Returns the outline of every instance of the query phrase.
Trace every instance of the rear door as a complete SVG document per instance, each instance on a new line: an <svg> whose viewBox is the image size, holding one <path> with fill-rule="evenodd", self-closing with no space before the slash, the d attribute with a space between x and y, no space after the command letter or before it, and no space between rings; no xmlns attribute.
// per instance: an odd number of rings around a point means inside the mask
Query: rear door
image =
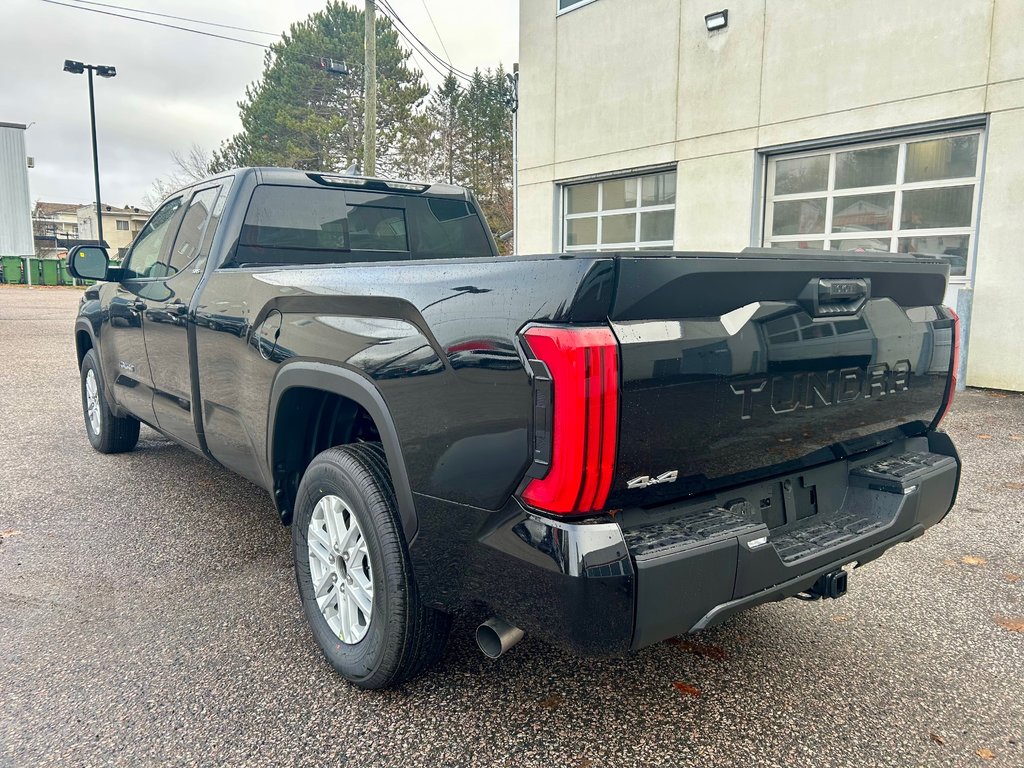
<svg viewBox="0 0 1024 768"><path fill-rule="evenodd" d="M609 507L657 503L822 463L928 428L942 405L951 362L953 322L941 307L946 281L945 264L891 254L836 259L828 256L700 254L700 258L619 258L618 290L610 319L621 350L621 393L617 468L608 502Z"/></svg>
<svg viewBox="0 0 1024 768"><path fill-rule="evenodd" d="M189 338L190 324L190 306L209 257L211 243L227 197L229 180L198 187L188 201L166 263L162 265L141 294L147 305L144 317L145 338L154 389L153 407L160 429L196 448L200 447L197 424L193 416L194 398Z"/></svg>
<svg viewBox="0 0 1024 768"><path fill-rule="evenodd" d="M134 242L123 264L123 276L111 295L103 331L103 342L100 346L103 365L108 386L112 384L114 400L141 420L154 424L155 418L152 401L153 385L143 330L143 314L147 308L147 294L152 282L152 273L161 269L160 265L166 263L171 241L177 228L183 205L183 197L179 195L168 200L154 213Z"/></svg>

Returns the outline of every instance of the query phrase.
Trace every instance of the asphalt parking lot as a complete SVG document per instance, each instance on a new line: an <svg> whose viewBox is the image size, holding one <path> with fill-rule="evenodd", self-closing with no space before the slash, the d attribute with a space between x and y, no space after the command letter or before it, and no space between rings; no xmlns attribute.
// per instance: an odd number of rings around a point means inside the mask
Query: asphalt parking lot
<svg viewBox="0 0 1024 768"><path fill-rule="evenodd" d="M944 524L852 575L849 595L837 601L760 606L698 636L644 650L625 659L580 660L528 638L500 661L487 661L475 647L470 620L459 618L442 665L396 692L361 693L332 674L306 630L296 594L288 539L265 492L146 430L135 453L107 457L91 450L84 431L71 329L80 291L0 287L0 688L0 766L66 765L563 766L809 766L1024 765L1024 395L980 391L962 393L947 421L966 462L958 505Z"/></svg>

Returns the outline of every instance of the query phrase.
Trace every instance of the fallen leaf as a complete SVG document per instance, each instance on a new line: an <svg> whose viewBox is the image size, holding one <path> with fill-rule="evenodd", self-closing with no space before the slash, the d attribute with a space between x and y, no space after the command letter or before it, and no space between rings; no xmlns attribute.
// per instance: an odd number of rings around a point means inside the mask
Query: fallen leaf
<svg viewBox="0 0 1024 768"><path fill-rule="evenodd" d="M979 434L978 433L977 438L982 439L991 439L993 435L987 434Z"/></svg>
<svg viewBox="0 0 1024 768"><path fill-rule="evenodd" d="M931 740L940 745L946 744L943 737L933 732L929 734Z"/></svg>
<svg viewBox="0 0 1024 768"><path fill-rule="evenodd" d="M1005 617L996 616L994 619L995 623L1007 630L1020 633L1024 633L1024 618L1017 618L1013 619Z"/></svg>
<svg viewBox="0 0 1024 768"><path fill-rule="evenodd" d="M564 701L564 697L558 694L554 694L540 701L540 706L546 709L553 709L559 706Z"/></svg>
<svg viewBox="0 0 1024 768"><path fill-rule="evenodd" d="M975 566L979 566L983 565L987 563L987 559L983 557L970 555L966 555L961 558L961 562L968 565Z"/></svg>
<svg viewBox="0 0 1024 768"><path fill-rule="evenodd" d="M589 758L583 757L578 764L578 768L590 768L595 764Z"/></svg>
<svg viewBox="0 0 1024 768"><path fill-rule="evenodd" d="M989 396L993 398L997 398L1001 399L1007 397L1006 393L995 392L991 392L990 391Z"/></svg>
<svg viewBox="0 0 1024 768"><path fill-rule="evenodd" d="M996 754L988 748L982 748L977 750L976 749L976 754L983 759L987 760L991 760L995 758Z"/></svg>
<svg viewBox="0 0 1024 768"><path fill-rule="evenodd" d="M943 564L949 566L953 566L957 565L957 561L951 558L946 558L943 560Z"/></svg>
<svg viewBox="0 0 1024 768"><path fill-rule="evenodd" d="M692 685L682 682L677 681L672 683L672 686L678 691L683 694L695 697L700 697L701 693L700 689Z"/></svg>
<svg viewBox="0 0 1024 768"><path fill-rule="evenodd" d="M8 529L0 532L0 539L9 538L19 535L22 533L20 530L14 529Z"/></svg>
<svg viewBox="0 0 1024 768"><path fill-rule="evenodd" d="M1024 490L1024 483L1014 482L1008 482L1004 484L1008 489L1015 490Z"/></svg>
<svg viewBox="0 0 1024 768"><path fill-rule="evenodd" d="M1012 573L1004 574L1004 580L1009 583L1016 583L1020 581L1021 577L1019 574Z"/></svg>
<svg viewBox="0 0 1024 768"><path fill-rule="evenodd" d="M687 639L677 637L673 637L665 641L667 643L678 648L683 651L695 655L720 661L724 660L728 657L728 653L723 649L717 646L698 643Z"/></svg>
<svg viewBox="0 0 1024 768"><path fill-rule="evenodd" d="M847 621L849 617L845 615L836 615L830 618L834 622L841 623Z"/></svg>
<svg viewBox="0 0 1024 768"><path fill-rule="evenodd" d="M1024 440L1024 435L1010 435L1009 439L1015 441L1019 441Z"/></svg>

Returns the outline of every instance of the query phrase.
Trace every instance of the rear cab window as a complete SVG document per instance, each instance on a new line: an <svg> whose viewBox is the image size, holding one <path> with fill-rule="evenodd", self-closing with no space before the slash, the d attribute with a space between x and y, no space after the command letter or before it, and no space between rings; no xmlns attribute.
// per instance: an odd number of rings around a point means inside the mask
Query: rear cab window
<svg viewBox="0 0 1024 768"><path fill-rule="evenodd" d="M465 200L377 191L274 185L260 185L253 191L235 252L223 267L240 267L348 263L359 262L491 257L496 255L481 217L474 206Z"/></svg>

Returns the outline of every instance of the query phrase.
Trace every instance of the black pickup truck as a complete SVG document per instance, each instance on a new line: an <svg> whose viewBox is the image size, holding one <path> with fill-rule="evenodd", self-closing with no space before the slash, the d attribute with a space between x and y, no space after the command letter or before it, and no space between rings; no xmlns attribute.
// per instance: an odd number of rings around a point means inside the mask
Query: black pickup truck
<svg viewBox="0 0 1024 768"><path fill-rule="evenodd" d="M949 436L937 429L954 396L959 320L942 305L948 267L928 256L797 251L577 253L500 258L471 193L456 187L264 168L233 171L182 190L159 206L117 269L97 247L74 248L68 262L75 276L104 280L86 291L74 329L88 438L99 452L132 450L142 423L269 490L292 535L298 589L314 637L337 672L362 688L386 687L422 672L443 653L452 613L462 608L488 611L476 637L484 653L497 657L526 633L583 654L619 654L715 624L747 607L792 596L837 598L846 591L848 573L943 519L955 501L961 464Z"/></svg>

